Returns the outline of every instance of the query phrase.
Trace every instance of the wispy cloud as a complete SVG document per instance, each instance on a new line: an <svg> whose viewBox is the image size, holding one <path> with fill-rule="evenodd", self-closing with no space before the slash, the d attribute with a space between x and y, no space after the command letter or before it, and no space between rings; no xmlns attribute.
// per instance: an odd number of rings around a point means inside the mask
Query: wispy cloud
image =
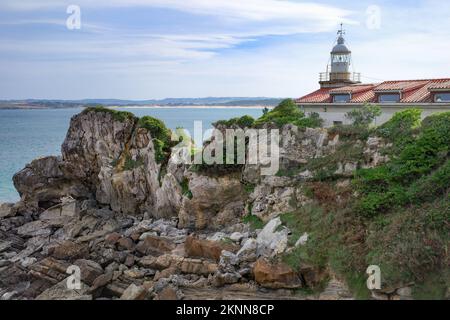
<svg viewBox="0 0 450 320"><path fill-rule="evenodd" d="M317 74L324 69L338 24L342 22L347 24L349 45L353 51L357 70L367 76L382 79L444 76L450 61L448 39L450 35L450 3L434 0L413 0L400 4L386 0L381 1L382 25L380 30L368 30L365 26L366 9L374 1L324 0L319 4L311 1L288 0L22 0L1 0L0 5L0 68L2 75L0 82L0 98L20 96L25 97L43 97L74 98L80 97L161 98L165 96L250 95L299 96L317 87ZM69 4L79 4L82 14L82 30L70 31L65 28L66 9Z"/></svg>

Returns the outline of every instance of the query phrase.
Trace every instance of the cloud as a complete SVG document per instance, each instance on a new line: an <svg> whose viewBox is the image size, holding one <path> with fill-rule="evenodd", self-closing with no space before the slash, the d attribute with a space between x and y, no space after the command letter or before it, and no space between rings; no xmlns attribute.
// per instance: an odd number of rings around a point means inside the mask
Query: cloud
<svg viewBox="0 0 450 320"><path fill-rule="evenodd" d="M339 21L349 15L352 12L333 6L308 2L296 2L285 0L191 0L100 0L93 1L79 0L74 2L81 7L91 8L126 7L155 7L172 9L187 12L203 15L212 15L218 17L220 16L239 19L258 20L289 19L302 20L300 19L327 21ZM19 1L13 0L5 0L0 4L0 8L7 10L15 10L20 11L50 9L66 6L72 3L68 1L46 0L23 0Z"/></svg>

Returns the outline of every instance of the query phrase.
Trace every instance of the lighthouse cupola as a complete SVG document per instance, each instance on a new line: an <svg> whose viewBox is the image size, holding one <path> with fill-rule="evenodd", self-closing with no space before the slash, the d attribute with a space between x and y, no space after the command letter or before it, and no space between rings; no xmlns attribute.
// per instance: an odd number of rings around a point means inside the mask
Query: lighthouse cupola
<svg viewBox="0 0 450 320"><path fill-rule="evenodd" d="M347 46L344 39L345 32L343 29L341 23L341 28L338 32L338 36L336 43L331 52L330 62L327 66L327 71L320 74L320 81L321 87L336 87L347 86L345 85L360 83L360 74L358 73L351 72L352 63L351 52Z"/></svg>

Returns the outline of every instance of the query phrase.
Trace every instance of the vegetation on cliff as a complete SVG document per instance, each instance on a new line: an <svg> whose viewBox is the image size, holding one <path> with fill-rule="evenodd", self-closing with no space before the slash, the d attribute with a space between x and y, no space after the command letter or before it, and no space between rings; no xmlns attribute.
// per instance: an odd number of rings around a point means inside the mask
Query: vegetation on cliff
<svg viewBox="0 0 450 320"><path fill-rule="evenodd" d="M315 113L308 116L298 107L292 99L285 99L277 106L272 110L267 112L261 117L255 121L254 126L258 127L267 124L273 124L279 127L288 124L292 124L302 128L308 127L310 128L314 128L322 126L323 122L319 115Z"/></svg>
<svg viewBox="0 0 450 320"><path fill-rule="evenodd" d="M171 141L171 131L165 126L164 122L158 119L154 118L150 116L144 116L138 120L138 127L146 129L150 133L152 137L155 150L155 156L157 163L162 163L166 161L170 156L171 148L173 144Z"/></svg>
<svg viewBox="0 0 450 320"><path fill-rule="evenodd" d="M86 114L90 112L101 112L111 114L114 120L124 122L122 121L130 120L134 120L138 118L134 115L134 114L130 112L114 110L109 108L107 108L101 105L96 105L98 106L92 106L84 109L82 113Z"/></svg>
<svg viewBox="0 0 450 320"><path fill-rule="evenodd" d="M294 212L284 214L281 221L292 230L291 242L295 242L304 231L309 234L308 242L285 255L284 260L297 270L309 264L320 270L332 270L345 279L358 298L368 298L370 293L367 289L365 272L368 265L377 265L381 267L383 288L394 288L414 284L413 296L417 298L442 299L450 285L449 256L450 230L450 168L449 161L450 133L450 113L435 114L420 122L421 110L409 109L398 113L388 122L377 128L368 129L371 135L381 136L390 143L384 152L388 154L391 160L385 164L374 168L357 170L351 184L339 184L333 170L343 158L363 156L361 151L350 152L352 143L357 147L357 135L349 135L334 155L308 163L309 168L320 172L324 167L327 173L324 180L319 173L314 181L305 184L313 201Z"/></svg>

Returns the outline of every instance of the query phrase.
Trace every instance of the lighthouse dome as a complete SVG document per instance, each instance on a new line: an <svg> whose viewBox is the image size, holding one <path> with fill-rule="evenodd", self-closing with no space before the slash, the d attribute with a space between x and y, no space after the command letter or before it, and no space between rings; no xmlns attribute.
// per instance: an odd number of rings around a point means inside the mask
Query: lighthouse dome
<svg viewBox="0 0 450 320"><path fill-rule="evenodd" d="M351 52L345 44L345 40L342 36L342 35L338 37L337 43L333 48L331 53L334 54L350 54Z"/></svg>

